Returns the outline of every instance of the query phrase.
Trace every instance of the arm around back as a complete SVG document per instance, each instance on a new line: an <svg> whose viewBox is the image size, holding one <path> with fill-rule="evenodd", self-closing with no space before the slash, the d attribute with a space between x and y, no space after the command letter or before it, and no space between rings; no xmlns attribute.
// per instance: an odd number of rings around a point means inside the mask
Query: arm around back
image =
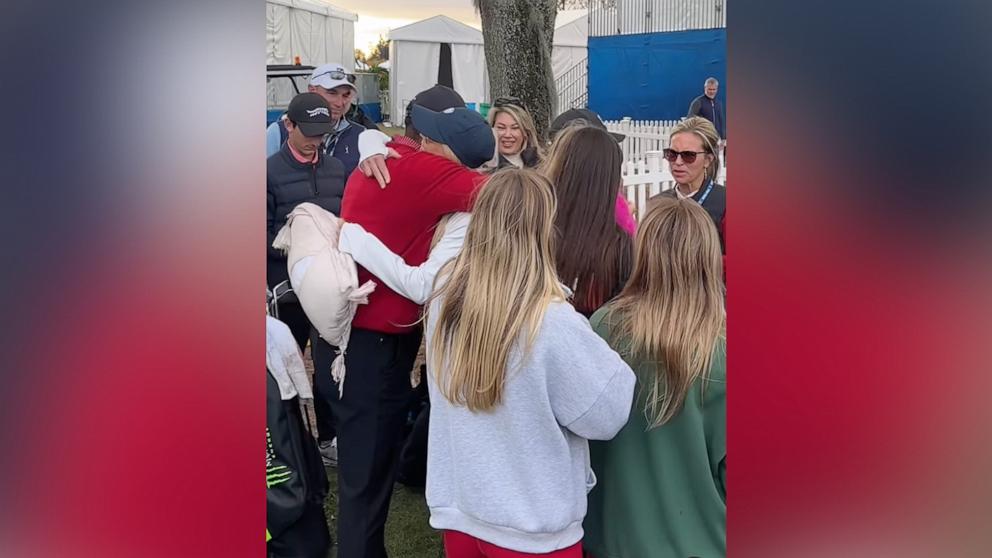
<svg viewBox="0 0 992 558"><path fill-rule="evenodd" d="M341 231L339 247L342 251L351 254L355 261L386 283L392 290L418 304L423 304L429 297L433 291L435 277L442 266L457 255L461 249L470 220L470 213L457 213L451 217L438 244L431 250L427 260L419 266L409 266L402 258L391 251L379 239L359 225L352 223L345 224Z"/></svg>
<svg viewBox="0 0 992 558"><path fill-rule="evenodd" d="M614 350L593 331L587 320L567 303L554 303L549 308L540 332L545 339L543 364L547 367L548 390L554 414L560 424L578 436L596 440L610 440L623 428L629 418L634 396L635 376L632 370Z"/></svg>

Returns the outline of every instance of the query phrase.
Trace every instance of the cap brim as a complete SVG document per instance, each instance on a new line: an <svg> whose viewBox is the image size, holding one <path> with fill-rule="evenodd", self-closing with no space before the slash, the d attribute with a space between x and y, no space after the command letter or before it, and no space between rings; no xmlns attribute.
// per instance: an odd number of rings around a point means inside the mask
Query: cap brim
<svg viewBox="0 0 992 558"><path fill-rule="evenodd" d="M618 143L619 143L623 142L626 138L627 137L623 134L608 131L609 135Z"/></svg>
<svg viewBox="0 0 992 558"><path fill-rule="evenodd" d="M300 122L296 124L299 127L302 134L307 137L316 137L325 135L331 133L333 130L333 125L329 122L324 123L318 122Z"/></svg>
<svg viewBox="0 0 992 558"><path fill-rule="evenodd" d="M331 90L341 86L346 86L351 87L357 94L357 87L349 81L345 80L327 80L319 79L315 82L310 82L310 85L320 86L327 90Z"/></svg>

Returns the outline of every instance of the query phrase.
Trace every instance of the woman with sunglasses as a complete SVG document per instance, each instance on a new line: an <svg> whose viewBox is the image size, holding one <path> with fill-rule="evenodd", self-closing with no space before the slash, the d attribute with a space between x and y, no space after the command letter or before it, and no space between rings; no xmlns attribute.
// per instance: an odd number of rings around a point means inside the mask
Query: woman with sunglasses
<svg viewBox="0 0 992 558"><path fill-rule="evenodd" d="M534 168L540 163L543 156L535 125L531 116L522 101L514 97L499 97L493 104L489 114L489 121L496 134L498 155L494 161L494 166L501 168L512 166L519 168Z"/></svg>
<svg viewBox="0 0 992 558"><path fill-rule="evenodd" d="M716 226L720 238L721 251L725 253L724 230L723 226L726 210L726 187L715 182L718 173L720 162L718 155L720 137L712 123L707 119L700 117L690 117L678 124L670 134L670 147L664 150L664 157L669 163L671 172L677 186L658 195L694 200L706 210Z"/></svg>

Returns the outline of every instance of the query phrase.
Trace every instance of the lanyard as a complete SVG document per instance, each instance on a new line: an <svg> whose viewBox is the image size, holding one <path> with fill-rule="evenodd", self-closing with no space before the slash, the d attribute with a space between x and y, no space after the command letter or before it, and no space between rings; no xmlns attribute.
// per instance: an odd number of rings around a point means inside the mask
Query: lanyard
<svg viewBox="0 0 992 558"><path fill-rule="evenodd" d="M335 130L325 139L325 153L329 156L333 156L336 148L336 145L343 131L350 127L350 123L343 116Z"/></svg>
<svg viewBox="0 0 992 558"><path fill-rule="evenodd" d="M701 206L705 202L713 187L713 182L711 179L706 189L697 201Z"/></svg>

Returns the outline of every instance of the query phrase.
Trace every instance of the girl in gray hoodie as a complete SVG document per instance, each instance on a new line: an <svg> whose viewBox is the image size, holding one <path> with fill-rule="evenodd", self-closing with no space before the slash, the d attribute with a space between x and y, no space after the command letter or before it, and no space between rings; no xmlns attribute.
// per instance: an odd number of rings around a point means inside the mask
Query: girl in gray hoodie
<svg viewBox="0 0 992 558"><path fill-rule="evenodd" d="M555 196L547 179L531 170L508 169L497 172L478 196L462 252L442 270L428 308L425 327L432 411L429 437L426 493L432 527L443 530L448 558L543 555L581 558L582 521L586 513L587 493L596 482L589 465L588 439L609 440L628 422L636 377L626 363L593 331L586 319L572 308L556 275L553 242Z"/></svg>

